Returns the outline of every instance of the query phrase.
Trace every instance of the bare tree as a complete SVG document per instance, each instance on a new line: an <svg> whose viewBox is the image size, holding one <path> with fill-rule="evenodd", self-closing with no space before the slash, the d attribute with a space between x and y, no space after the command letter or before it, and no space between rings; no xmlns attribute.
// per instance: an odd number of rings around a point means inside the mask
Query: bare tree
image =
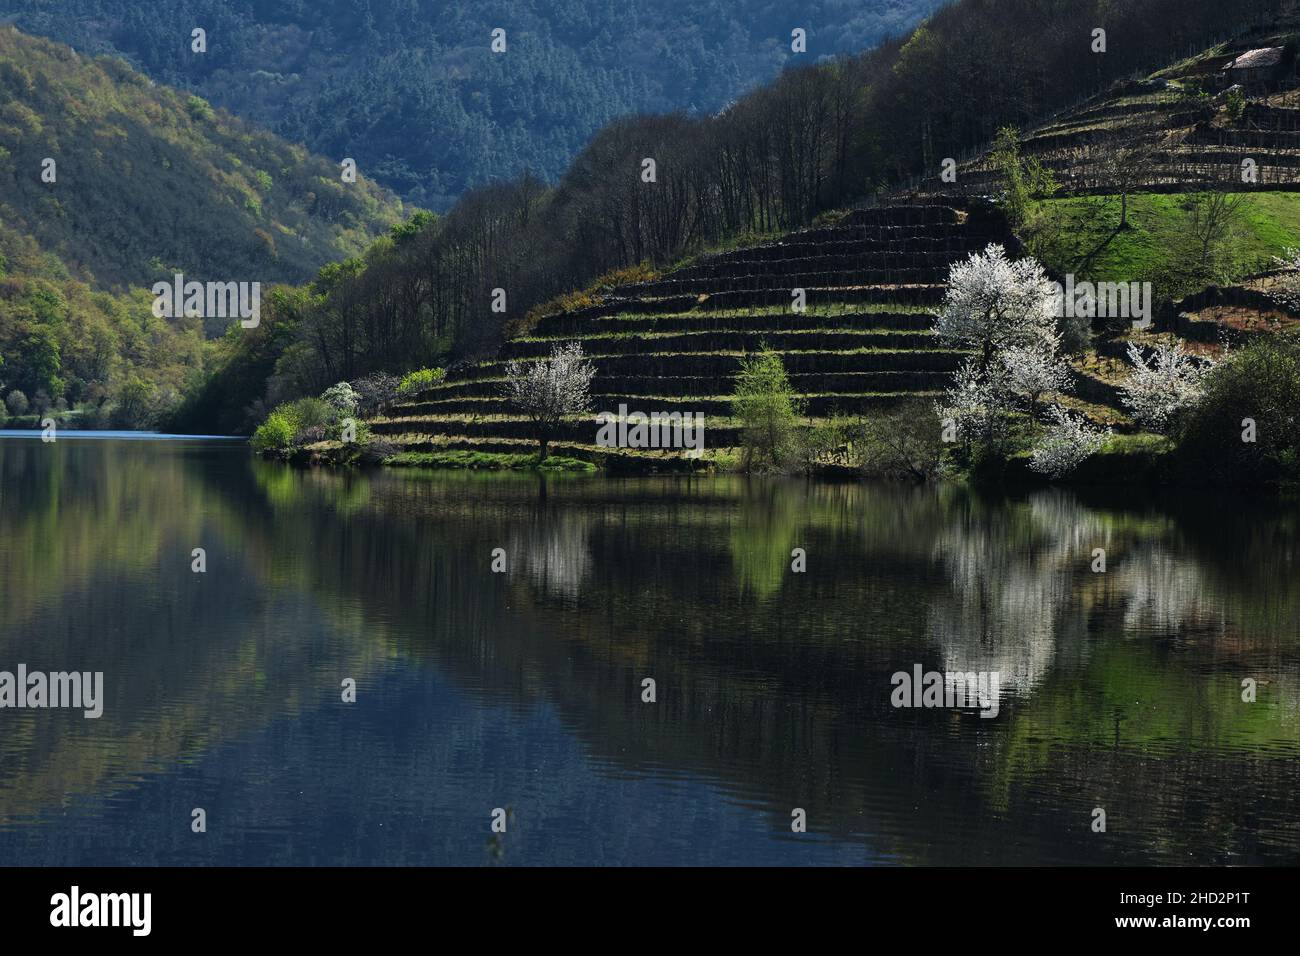
<svg viewBox="0 0 1300 956"><path fill-rule="evenodd" d="M1153 153L1143 142L1123 146L1106 145L1102 148L1106 151L1099 170L1101 183L1119 196L1121 206L1118 230L1128 229L1129 196L1152 180Z"/></svg>
<svg viewBox="0 0 1300 956"><path fill-rule="evenodd" d="M1200 276L1207 277L1213 273L1225 243L1240 226L1250 207L1249 195L1220 191L1199 194L1189 199L1186 207L1191 214L1190 235L1194 242Z"/></svg>

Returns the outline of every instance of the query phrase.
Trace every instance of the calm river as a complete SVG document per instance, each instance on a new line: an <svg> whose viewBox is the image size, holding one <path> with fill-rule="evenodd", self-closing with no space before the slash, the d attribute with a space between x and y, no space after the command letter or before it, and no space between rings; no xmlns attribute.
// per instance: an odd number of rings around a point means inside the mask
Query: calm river
<svg viewBox="0 0 1300 956"><path fill-rule="evenodd" d="M256 460L242 442L61 437L53 444L9 433L0 438L0 672L103 672L101 718L70 709L0 707L0 864L801 864L1300 863L1300 507L1270 499L1032 490L992 496L953 486L836 485L734 478L654 479L295 469ZM970 708L892 706L892 675L915 668L999 674L995 717ZM492 833L494 809L504 810L506 833ZM808 831L791 830L800 809Z"/></svg>

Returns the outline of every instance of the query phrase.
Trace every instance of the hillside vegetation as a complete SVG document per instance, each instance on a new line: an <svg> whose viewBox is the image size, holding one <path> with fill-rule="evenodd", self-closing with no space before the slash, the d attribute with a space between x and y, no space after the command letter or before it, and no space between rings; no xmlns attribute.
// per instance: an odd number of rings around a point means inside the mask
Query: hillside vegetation
<svg viewBox="0 0 1300 956"><path fill-rule="evenodd" d="M210 107L201 100L154 84L119 61L85 57L64 46L0 27L0 217L7 232L31 236L45 252L57 257L74 277L107 288L147 285L178 270L207 278L303 282L324 264L360 251L401 217L402 205L367 181L343 183L339 166ZM56 183L44 182L42 162L53 158Z"/></svg>
<svg viewBox="0 0 1300 956"><path fill-rule="evenodd" d="M1008 131L961 165L953 182L929 174L918 183L922 195L1004 195L1009 147L1052 188L1027 200L1018 225L1030 249L1057 271L1096 281L1151 281L1159 298L1168 303L1215 283L1224 284L1274 268L1274 260L1300 244L1300 83L1295 54L1300 45L1300 9L1286 2L1268 19L1243 18L1231 36L1155 70L1119 79L1097 93L1028 124L1007 138ZM1241 85L1227 68L1241 55L1263 48L1277 51L1278 62Z"/></svg>
<svg viewBox="0 0 1300 956"><path fill-rule="evenodd" d="M933 335L933 311L942 300L949 265L992 242L1007 241L1004 222L989 210L964 211L944 206L904 206L855 211L831 226L793 232L774 241L702 257L661 277L619 284L591 304L576 303L542 317L527 334L511 340L496 359L461 368L447 380L395 404L371 420L370 428L401 454L469 452L520 454L535 446L529 421L503 397L508 360L530 363L546 357L559 344L577 341L597 371L591 391L595 411L672 414L691 411L705 416L706 460L682 459L681 427L669 429L673 451L600 449L590 415L571 416L556 432L556 453L603 461L608 467L684 469L705 465L720 450L744 445L743 423L735 417L733 397L749 356L763 351L783 368L803 422L815 424L873 416L903 408L919 422L933 418L932 406L965 355ZM791 289L807 288L806 309L792 311Z"/></svg>
<svg viewBox="0 0 1300 956"><path fill-rule="evenodd" d="M1276 192L1258 193L1229 192L1229 196L1246 200L1229 236L1224 239L1206 273L1194 268L1197 255L1194 234L1197 201L1204 201L1204 193L1135 193L1128 198L1128 225L1120 230L1119 202L1115 196L1071 196L1037 201L1034 208L1038 231L1034 237L1035 251L1055 268L1095 282L1152 281L1157 294L1168 301L1198 290L1211 280L1226 283L1246 275L1271 269L1274 260L1291 248L1300 248L1300 194Z"/></svg>
<svg viewBox="0 0 1300 956"><path fill-rule="evenodd" d="M402 205L370 182L341 183L339 167L179 92L157 86L119 61L95 59L0 26L0 399L0 421L31 424L46 411L69 412L68 421L138 427L155 423L203 380L208 336L223 333L230 320L156 318L149 286L178 272L198 281L303 282L325 264L365 249L401 217Z"/></svg>
<svg viewBox="0 0 1300 956"><path fill-rule="evenodd" d="M662 0L653 4L595 3L590 0L511 0L507 3L470 3L439 0L275 0L151 0L61 0L55 11L44 0L8 0L4 7L23 30L63 40L82 51L123 55L159 82L189 90L331 158L356 157L363 171L423 208L445 210L466 190L528 171L553 182L596 130L616 117L647 111L693 110L708 115L793 63L869 48L886 37L902 35L942 0L806 0L795 5L775 0ZM208 53L193 55L188 41L195 26L207 30ZM807 54L792 53L790 33L797 26L808 31ZM491 53L492 30L505 29L506 52Z"/></svg>
<svg viewBox="0 0 1300 956"><path fill-rule="evenodd" d="M973 358L936 334L950 266L994 240L1019 250L1023 241L1057 273L1095 281L1151 281L1156 287L1156 329L1139 333L1126 313L1060 323L1070 360L1064 386L1029 364L1018 369L1030 397L1024 410L974 395L963 414L992 421L983 439L963 438L962 465L986 474L1064 473L1099 451L1080 472L1087 480L1199 478L1235 481L1276 480L1295 475L1293 337L1269 337L1294 322L1300 195L1286 191L1297 156L1288 105L1297 79L1290 73L1268 89L1215 96L1182 92L1125 103L1126 89L1151 82L1128 77L1021 138L1004 126L994 147L962 167L964 191L992 194L1011 223L1000 222L984 198L909 200L827 215L812 229L788 228L821 213L821 196L836 194L834 144L853 141L856 122L847 109L862 63L842 62L820 70L789 74L696 133L696 151L686 151L681 120L633 120L604 131L555 193L535 192L536 204L504 237L546 218L576 183L597 197L603 217L585 217L582 227L604 224L607 248L634 247L650 265L612 271L585 292L564 294L503 326L510 337L495 355L454 367L444 381L392 404L368 426L403 461L525 453L538 429L505 395L511 362L539 363L574 341L593 365L592 407L605 413L703 413L710 449L754 448L736 398L755 353L774 363L787 411L768 420L774 428L790 430L793 408L810 428L788 443L785 464L854 460L873 444L897 472L925 473L915 462L940 456L937 439L924 436L940 401L962 406L953 386ZM673 440L674 451L610 449L597 444L590 414L574 414L549 434L559 453L634 469L696 467ZM663 139L645 155L687 158L690 171L675 180L601 188L600 169L620 145L653 132ZM1170 389L1181 375L1186 388L1158 415L1124 389L1152 354L1171 357ZM1264 28L1242 25L1233 39L1213 44L1215 63L1263 42L1292 42L1282 21ZM1209 293L1178 305L1206 315L1176 314L1171 300L1266 269L1279 274L1225 298ZM1240 453L1237 435L1217 427L1233 417L1268 422L1266 437ZM691 237L713 229L720 252L694 255ZM1046 429L1038 389L1060 396ZM1261 180L1242 180L1242 155L1255 155ZM1089 132L1063 146L1052 131L1061 125ZM812 149L824 124L845 138L822 141L829 154ZM469 329L452 327L452 341L471 354ZM1219 308L1241 303L1260 314L1244 318ZM1228 344L1249 346L1209 369ZM1130 117L1150 140L1137 153ZM791 293L806 290L809 308L791 307ZM926 24L903 47L900 59L931 27ZM803 106L803 127L782 106ZM1201 382L1213 397L1197 406ZM1235 464L1208 469L1203 458Z"/></svg>

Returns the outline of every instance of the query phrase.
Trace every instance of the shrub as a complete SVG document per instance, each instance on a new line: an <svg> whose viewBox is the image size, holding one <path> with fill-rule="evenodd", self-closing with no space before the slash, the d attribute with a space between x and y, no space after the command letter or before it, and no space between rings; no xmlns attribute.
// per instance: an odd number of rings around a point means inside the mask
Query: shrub
<svg viewBox="0 0 1300 956"><path fill-rule="evenodd" d="M1245 110L1246 104L1246 98L1243 91L1240 87L1233 87L1228 90L1225 97L1225 107L1227 114L1234 122L1240 119Z"/></svg>
<svg viewBox="0 0 1300 956"><path fill-rule="evenodd" d="M411 396L430 388L441 382L445 377L445 370L440 368L421 368L403 376L397 388L397 395L403 397Z"/></svg>
<svg viewBox="0 0 1300 956"><path fill-rule="evenodd" d="M1135 343L1130 343L1127 354L1134 368L1128 378L1120 385L1121 399L1134 421L1145 428L1163 433L1175 427L1178 418L1196 405L1202 398L1205 379L1212 367L1211 363L1185 352L1180 341L1171 345L1162 343L1156 346L1149 361Z"/></svg>
<svg viewBox="0 0 1300 956"><path fill-rule="evenodd" d="M292 444L298 432L297 424L283 408L275 410L255 431L251 440L253 448L260 452L272 450L284 450Z"/></svg>
<svg viewBox="0 0 1300 956"><path fill-rule="evenodd" d="M926 403L914 401L863 420L853 435L853 459L865 476L923 481L936 475L939 469L943 448L941 424Z"/></svg>
<svg viewBox="0 0 1300 956"><path fill-rule="evenodd" d="M301 442L322 440L327 437L329 428L335 424L339 417L336 409L322 399L307 397L283 404L276 408L255 431L250 442L256 451L283 450Z"/></svg>
<svg viewBox="0 0 1300 956"><path fill-rule="evenodd" d="M29 405L28 399L24 392L16 389L11 391L6 399L6 404L10 413L15 416L21 416L27 413Z"/></svg>
<svg viewBox="0 0 1300 956"><path fill-rule="evenodd" d="M281 407L292 415L300 428L314 428L318 425L326 425L333 424L338 417L338 412L333 406L319 398L296 398L291 402L287 402Z"/></svg>
<svg viewBox="0 0 1300 956"><path fill-rule="evenodd" d="M290 416L300 431L313 427L330 425L339 417L336 409L324 400L318 398L304 397L282 405L276 411L283 411Z"/></svg>
<svg viewBox="0 0 1300 956"><path fill-rule="evenodd" d="M1084 416L1071 413L1060 406L1053 406L1048 410L1052 423L1032 450L1029 467L1032 471L1054 478L1059 478L1072 471L1084 460L1101 449L1110 436L1110 432L1093 427Z"/></svg>
<svg viewBox="0 0 1300 956"><path fill-rule="evenodd" d="M375 413L396 397L400 382L396 376L386 373L374 373L351 383L358 400L357 411L360 415L367 416Z"/></svg>
<svg viewBox="0 0 1300 956"><path fill-rule="evenodd" d="M1179 459L1192 475L1233 482L1252 482L1300 479L1300 334L1294 332L1260 337L1221 361L1205 376L1201 401L1186 416L1177 437ZM1253 436L1247 420L1253 423Z"/></svg>
<svg viewBox="0 0 1300 956"><path fill-rule="evenodd" d="M852 427L838 421L830 421L819 426L806 428L796 434L795 450L798 456L800 467L807 473L814 473L818 466L843 463L850 448Z"/></svg>

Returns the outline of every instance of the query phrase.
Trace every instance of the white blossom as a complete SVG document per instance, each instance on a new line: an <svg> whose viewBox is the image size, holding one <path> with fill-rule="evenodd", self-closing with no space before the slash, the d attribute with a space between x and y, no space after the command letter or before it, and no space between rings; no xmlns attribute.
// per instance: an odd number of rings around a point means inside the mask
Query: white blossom
<svg viewBox="0 0 1300 956"><path fill-rule="evenodd" d="M321 395L321 399L331 406L337 413L343 416L354 416L357 412L360 396L347 381L342 381L327 389Z"/></svg>
<svg viewBox="0 0 1300 956"><path fill-rule="evenodd" d="M1204 379L1214 364L1209 359L1199 359L1185 352L1180 342L1171 345L1162 343L1156 347L1150 360L1144 358L1140 349L1134 343L1128 347L1128 356L1134 367L1129 377L1120 387L1123 393L1122 400L1136 423L1157 431L1163 431L1178 411L1195 405L1203 395Z"/></svg>
<svg viewBox="0 0 1300 956"><path fill-rule="evenodd" d="M1031 452L1030 467L1035 472L1057 478L1071 471L1086 458L1100 449L1110 434L1109 429L1104 430L1094 427L1084 416L1071 413L1059 405L1053 405L1048 413L1053 422Z"/></svg>
<svg viewBox="0 0 1300 956"><path fill-rule="evenodd" d="M506 367L506 399L533 421L535 434L541 446L541 457L545 458L548 443L565 416L582 413L590 407L590 383L596 371L586 358L579 342L554 346L550 358L526 362L511 360Z"/></svg>
<svg viewBox="0 0 1300 956"><path fill-rule="evenodd" d="M1007 258L1005 247L991 243L983 253L973 253L965 260L951 265L944 304L935 324L935 332L948 342L979 351L981 365L987 367L1002 348L1035 346L1055 334L1056 310L1055 287L1047 278L1040 264L1030 256L1013 262Z"/></svg>
<svg viewBox="0 0 1300 956"><path fill-rule="evenodd" d="M1272 263L1275 269L1289 271L1300 271L1300 249L1293 247L1287 247L1282 256L1272 256Z"/></svg>
<svg viewBox="0 0 1300 956"><path fill-rule="evenodd" d="M990 375L982 375L976 363L972 360L963 364L955 374L953 387L946 392L944 403L936 404L935 408L940 419L952 419L960 436L968 441L998 435L1005 422L1005 417L1011 410L1004 381L1005 371L996 366Z"/></svg>
<svg viewBox="0 0 1300 956"><path fill-rule="evenodd" d="M1005 384L1012 394L1029 401L1032 410L1042 396L1065 391L1071 383L1071 374L1068 362L1057 353L1055 346L1060 336L1053 332L1051 336L1046 337L1041 344L1009 347L1000 353L999 358L1005 372Z"/></svg>

